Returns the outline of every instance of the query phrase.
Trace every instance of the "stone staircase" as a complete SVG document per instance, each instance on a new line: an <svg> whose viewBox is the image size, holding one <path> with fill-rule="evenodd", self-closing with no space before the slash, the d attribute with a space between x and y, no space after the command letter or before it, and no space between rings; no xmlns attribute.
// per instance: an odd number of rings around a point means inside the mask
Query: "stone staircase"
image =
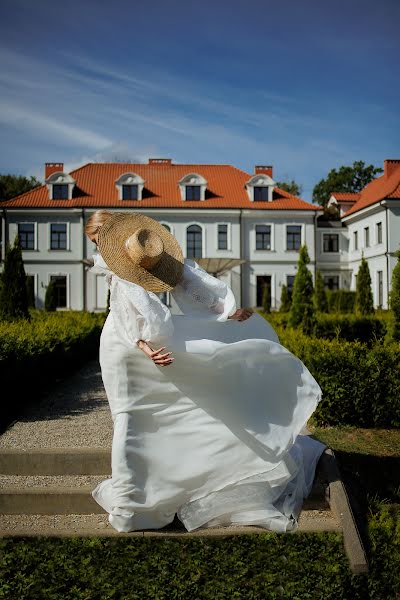
<svg viewBox="0 0 400 600"><path fill-rule="evenodd" d="M104 512L91 496L91 492L97 483L110 474L110 450L102 448L94 449L85 448L59 449L29 450L3 449L0 453L0 536L59 535L120 535L111 528ZM300 520L299 531L342 531L340 520L331 512L328 500L328 485L321 470L316 478L312 492L304 504ZM240 532L266 531L257 527L231 527L229 528L212 528L191 533L190 535L226 535ZM177 518L174 523L162 530L142 532L142 535L189 535Z"/></svg>

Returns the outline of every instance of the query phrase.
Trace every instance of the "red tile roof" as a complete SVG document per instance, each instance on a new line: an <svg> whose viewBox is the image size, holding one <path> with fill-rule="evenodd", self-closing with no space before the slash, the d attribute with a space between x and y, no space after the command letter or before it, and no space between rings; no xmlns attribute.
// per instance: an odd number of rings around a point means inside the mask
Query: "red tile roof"
<svg viewBox="0 0 400 600"><path fill-rule="evenodd" d="M274 189L273 202L250 201L244 186L252 176L245 172L229 165L199 165L173 164L169 162L147 164L99 163L90 163L72 171L71 175L76 181L72 200L51 200L46 184L12 199L1 203L0 207L9 208L97 208L101 207L124 208L205 208L238 208L272 210L293 210L316 211L322 209L317 205L311 204L278 188ZM136 173L145 180L143 201L119 200L115 181L122 175L129 172ZM189 173L197 173L203 176L208 182L205 201L182 201L178 181Z"/></svg>
<svg viewBox="0 0 400 600"><path fill-rule="evenodd" d="M337 200L340 201L344 201L353 202L357 201L360 197L360 193L344 192L332 192L331 195L333 197Z"/></svg>
<svg viewBox="0 0 400 600"><path fill-rule="evenodd" d="M392 162L390 171L386 171L383 175L373 180L361 191L359 200L346 212L345 217L367 207L377 203L386 198L400 198L400 161L390 161Z"/></svg>

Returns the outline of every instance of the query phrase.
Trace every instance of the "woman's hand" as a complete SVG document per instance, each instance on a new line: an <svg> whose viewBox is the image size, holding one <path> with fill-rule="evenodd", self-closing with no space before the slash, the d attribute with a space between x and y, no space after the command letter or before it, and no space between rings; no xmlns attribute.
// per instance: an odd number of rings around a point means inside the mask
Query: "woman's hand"
<svg viewBox="0 0 400 600"><path fill-rule="evenodd" d="M236 310L236 312L232 315L227 318L240 321L244 321L251 317L254 311L252 309L246 308L243 308Z"/></svg>
<svg viewBox="0 0 400 600"><path fill-rule="evenodd" d="M162 351L165 350L165 347L162 347L157 350L153 350L145 341L139 340L137 343L138 347L156 364L160 366L167 366L171 364L175 359L171 356L173 352L169 352L162 354Z"/></svg>

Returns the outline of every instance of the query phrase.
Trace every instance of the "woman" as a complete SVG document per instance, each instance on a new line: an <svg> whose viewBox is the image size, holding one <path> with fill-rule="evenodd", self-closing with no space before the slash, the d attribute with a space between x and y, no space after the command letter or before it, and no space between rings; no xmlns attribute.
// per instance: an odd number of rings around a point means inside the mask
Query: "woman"
<svg viewBox="0 0 400 600"><path fill-rule="evenodd" d="M111 214L103 211L94 214L85 228L89 238L97 244L101 254L95 256L94 272L105 276L110 287L110 311L101 335L100 360L102 375L114 423L111 478L99 484L93 493L94 498L109 514L109 522L118 532L160 528L172 522L176 513L188 531L201 527L236 524L256 525L277 531L295 530L303 500L311 490L316 464L325 446L310 438L299 434L321 398L321 390L304 365L281 345L272 327L258 315L247 309L236 309L233 293L227 285L203 271L195 262L185 259L175 238L158 222L139 214ZM156 294L168 290L183 314L173 316Z"/></svg>

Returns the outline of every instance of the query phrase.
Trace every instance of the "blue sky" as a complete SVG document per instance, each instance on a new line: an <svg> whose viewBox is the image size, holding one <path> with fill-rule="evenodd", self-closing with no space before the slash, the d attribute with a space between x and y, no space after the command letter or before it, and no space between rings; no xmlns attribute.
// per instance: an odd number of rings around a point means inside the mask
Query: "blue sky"
<svg viewBox="0 0 400 600"><path fill-rule="evenodd" d="M385 158L400 158L400 118L399 37L400 3L396 0L299 1L291 0L204 0L200 2L177 0L132 1L72 0L3 0L0 29L0 173L33 174L42 180L45 162L61 161L69 170L90 161L147 161L148 157L172 158L174 162L231 164L252 174L255 164L273 164L275 180L294 179L303 186L303 197L310 201L314 185L333 168L360 160L380 166Z"/></svg>

